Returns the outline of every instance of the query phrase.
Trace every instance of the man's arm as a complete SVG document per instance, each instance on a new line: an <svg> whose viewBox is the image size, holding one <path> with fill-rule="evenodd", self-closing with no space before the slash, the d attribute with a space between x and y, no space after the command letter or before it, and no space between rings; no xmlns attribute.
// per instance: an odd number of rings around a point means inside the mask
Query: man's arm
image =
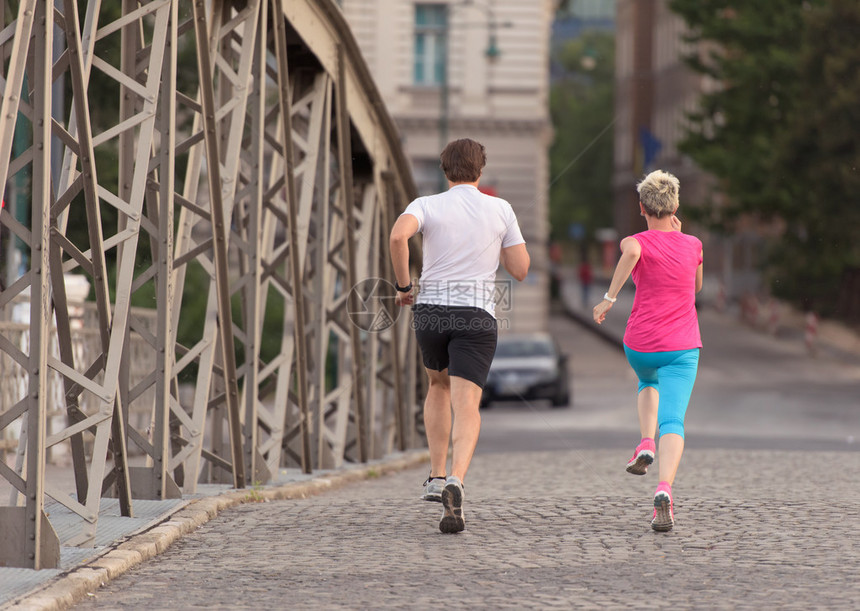
<svg viewBox="0 0 860 611"><path fill-rule="evenodd" d="M419 224L417 218L410 214L402 214L397 220L392 228L390 235L390 254L394 270L397 285L403 287L408 286L411 282L409 266L409 254L408 241L418 230ZM397 292L397 305L407 305L411 302L412 294Z"/></svg>
<svg viewBox="0 0 860 611"><path fill-rule="evenodd" d="M520 244L501 249L500 256L500 262L507 272L518 281L523 281L527 275L530 264L530 257L527 251L525 243Z"/></svg>

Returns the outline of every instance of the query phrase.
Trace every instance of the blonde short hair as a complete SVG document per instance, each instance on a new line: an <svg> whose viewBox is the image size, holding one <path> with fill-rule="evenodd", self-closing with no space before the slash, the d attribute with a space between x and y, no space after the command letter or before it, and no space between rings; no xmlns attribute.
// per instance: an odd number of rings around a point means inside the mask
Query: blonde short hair
<svg viewBox="0 0 860 611"><path fill-rule="evenodd" d="M644 179L637 184L637 189L642 204L648 214L657 218L661 218L673 214L679 206L679 192L680 184L678 178L667 172L656 170L647 175Z"/></svg>

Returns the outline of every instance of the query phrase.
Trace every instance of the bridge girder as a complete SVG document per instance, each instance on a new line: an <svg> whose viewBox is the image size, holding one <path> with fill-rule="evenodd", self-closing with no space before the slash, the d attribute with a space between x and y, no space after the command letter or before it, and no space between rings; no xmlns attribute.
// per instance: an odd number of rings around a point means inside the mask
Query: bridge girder
<svg viewBox="0 0 860 611"><path fill-rule="evenodd" d="M133 516L135 499L168 499L195 492L199 482L227 482L238 488L268 480L284 466L312 470L368 460L415 445L417 362L411 333L384 299L393 280L387 258L387 229L415 189L393 125L337 5L332 0L123 0L120 11L97 0L3 0L1 27L0 181L11 204L0 215L5 235L18 242L25 270L0 292L6 320L0 324L0 444L18 430L14 466L0 460L0 475L12 491L0 517L0 565L45 568L57 565L59 545L93 545L104 495L116 496L123 516ZM61 449L71 458L75 477L74 494L45 479L47 456ZM81 306L68 293L69 274L84 275L95 299ZM48 504L72 521L61 541L44 509ZM30 193L30 219L15 217ZM372 324L363 323L371 305Z"/></svg>

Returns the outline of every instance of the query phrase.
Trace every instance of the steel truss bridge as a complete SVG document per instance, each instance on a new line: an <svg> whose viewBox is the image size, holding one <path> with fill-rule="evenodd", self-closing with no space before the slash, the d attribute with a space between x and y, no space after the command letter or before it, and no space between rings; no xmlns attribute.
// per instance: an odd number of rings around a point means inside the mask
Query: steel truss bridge
<svg viewBox="0 0 860 611"><path fill-rule="evenodd" d="M0 439L17 439L8 459L0 462L0 483L10 489L8 505L0 507L0 566L56 567L59 545L92 546L103 497L117 497L123 516L133 516L135 499L168 499L195 492L198 482L227 482L238 488L267 480L280 468L318 469L365 461L416 445L418 365L406 316L363 324L350 315L365 312L382 279L392 282L386 237L396 211L414 196L414 185L395 130L337 5L331 0L1 0L2 104L0 111L0 180L8 199L25 191L31 204L27 221L15 217L8 204L0 215L4 240L16 239L23 253L24 273L0 292L3 402L0 406ZM47 456L63 447L73 465L75 493L65 493L45 478ZM67 274L82 274L92 286L83 325L69 302ZM60 541L44 508L57 502L75 514L74 534ZM29 319L11 323L9 312L23 302L29 303Z"/></svg>

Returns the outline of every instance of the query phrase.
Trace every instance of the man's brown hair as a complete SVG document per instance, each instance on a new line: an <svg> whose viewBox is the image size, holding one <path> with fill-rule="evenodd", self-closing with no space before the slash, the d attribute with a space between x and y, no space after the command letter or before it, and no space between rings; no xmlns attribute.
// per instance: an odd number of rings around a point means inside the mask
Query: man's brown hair
<svg viewBox="0 0 860 611"><path fill-rule="evenodd" d="M480 178L482 169L486 164L486 152L483 145L471 139L465 138L453 141L448 144L440 155L441 167L449 181L453 183L474 182Z"/></svg>

